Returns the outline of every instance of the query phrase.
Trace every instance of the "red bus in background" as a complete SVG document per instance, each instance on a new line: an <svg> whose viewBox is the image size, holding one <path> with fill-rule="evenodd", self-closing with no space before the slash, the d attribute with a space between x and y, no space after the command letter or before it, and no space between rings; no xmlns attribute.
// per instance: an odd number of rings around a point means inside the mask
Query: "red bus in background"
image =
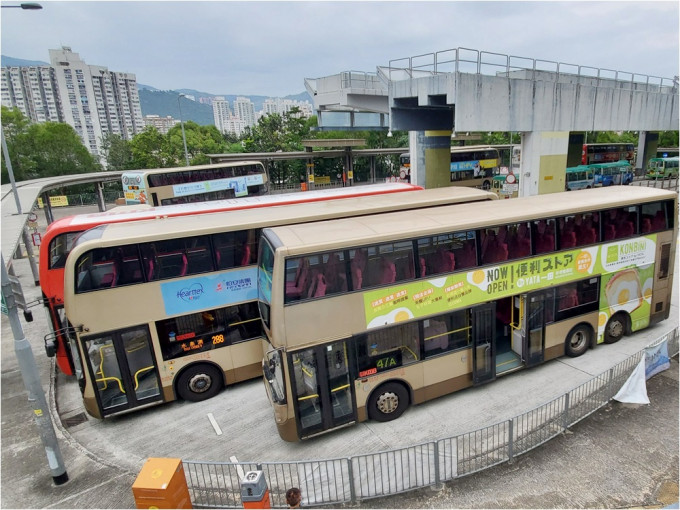
<svg viewBox="0 0 680 510"><path fill-rule="evenodd" d="M587 143L583 145L581 164L585 165L610 162L617 162L621 160L627 160L634 168L635 164L635 144L631 143Z"/></svg>
<svg viewBox="0 0 680 510"><path fill-rule="evenodd" d="M405 183L386 183L285 194L257 196L155 207L137 205L117 207L105 212L76 215L63 218L50 224L42 238L39 261L39 276L43 297L43 302L47 310L53 332L45 336L45 347L48 357L56 356L57 367L66 375L74 375L76 371L66 332L68 326L64 311L64 266L75 239L84 231L103 224L144 220L158 218L200 214L312 202L422 190L422 187Z"/></svg>

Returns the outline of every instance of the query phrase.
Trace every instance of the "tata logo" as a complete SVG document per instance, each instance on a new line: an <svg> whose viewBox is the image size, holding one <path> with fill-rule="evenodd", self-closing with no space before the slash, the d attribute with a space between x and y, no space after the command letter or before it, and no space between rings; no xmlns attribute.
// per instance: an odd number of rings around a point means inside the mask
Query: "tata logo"
<svg viewBox="0 0 680 510"><path fill-rule="evenodd" d="M203 285L199 283L195 283L186 288L180 289L177 293L177 298L187 302L198 300L204 292Z"/></svg>

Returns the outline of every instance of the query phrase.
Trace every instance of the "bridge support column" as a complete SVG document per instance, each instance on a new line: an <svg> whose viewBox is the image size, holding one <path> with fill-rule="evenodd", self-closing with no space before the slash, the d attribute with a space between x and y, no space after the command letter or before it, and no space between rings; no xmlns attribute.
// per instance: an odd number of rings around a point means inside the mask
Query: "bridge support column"
<svg viewBox="0 0 680 510"><path fill-rule="evenodd" d="M427 188L450 187L450 158L451 138L452 130L438 130L436 131L413 131L409 133L409 140L411 160L411 183Z"/></svg>
<svg viewBox="0 0 680 510"><path fill-rule="evenodd" d="M569 142L569 132L530 132L522 134L521 154L522 162L522 174L519 179L520 187L520 196L529 196L564 191L568 148Z"/></svg>
<svg viewBox="0 0 680 510"><path fill-rule="evenodd" d="M43 207L46 220L48 225L54 222L54 218L48 193L46 191L42 196Z"/></svg>
<svg viewBox="0 0 680 510"><path fill-rule="evenodd" d="M657 151L659 135L657 132L639 131L639 135L636 160L635 163L636 175L644 175L647 164L650 158L655 157Z"/></svg>
<svg viewBox="0 0 680 510"><path fill-rule="evenodd" d="M106 210L105 200L103 190L103 185L100 181L95 184L95 192L97 200L98 207L100 212L105 212Z"/></svg>

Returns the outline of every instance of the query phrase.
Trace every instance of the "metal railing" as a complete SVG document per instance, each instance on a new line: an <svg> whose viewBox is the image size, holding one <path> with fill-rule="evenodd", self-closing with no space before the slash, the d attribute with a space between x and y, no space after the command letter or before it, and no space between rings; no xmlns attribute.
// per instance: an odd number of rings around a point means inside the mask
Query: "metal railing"
<svg viewBox="0 0 680 510"><path fill-rule="evenodd" d="M394 450L345 458L312 461L244 463L182 461L194 508L241 508L240 481L246 471L262 470L269 488L271 506L275 508L286 508L285 493L289 487L299 487L303 494L303 506L354 504L362 500L393 495L425 487L440 487L442 483L481 471L508 461L543 444L607 404L631 374L640 361L644 349L566 393L536 408L508 420L464 434ZM667 340L669 356L678 354L678 327L649 345L656 345Z"/></svg>
<svg viewBox="0 0 680 510"><path fill-rule="evenodd" d="M678 94L678 78L666 78L622 71L516 56L459 47L447 50L390 60L388 77L390 81L397 81L435 75L445 73L464 73L492 75L539 81L570 81L575 79L579 82L585 82L592 85L652 92Z"/></svg>

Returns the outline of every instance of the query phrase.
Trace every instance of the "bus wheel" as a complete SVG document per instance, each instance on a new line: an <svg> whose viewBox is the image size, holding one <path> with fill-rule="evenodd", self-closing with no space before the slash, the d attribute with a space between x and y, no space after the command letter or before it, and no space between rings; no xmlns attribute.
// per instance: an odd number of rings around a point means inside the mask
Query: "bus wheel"
<svg viewBox="0 0 680 510"><path fill-rule="evenodd" d="M611 344L618 342L622 338L626 331L627 327L627 323L626 316L621 313L617 313L609 319L606 325L604 333L604 343Z"/></svg>
<svg viewBox="0 0 680 510"><path fill-rule="evenodd" d="M211 365L201 364L190 367L184 372L180 376L177 383L177 393L182 399L193 402L199 402L210 398L216 395L221 389L223 385L223 379L219 370Z"/></svg>
<svg viewBox="0 0 680 510"><path fill-rule="evenodd" d="M592 332L591 328L584 324L574 327L567 336L565 347L565 352L568 357L577 357L585 353L590 345Z"/></svg>
<svg viewBox="0 0 680 510"><path fill-rule="evenodd" d="M491 184L489 180L483 182L482 187L483 190L489 190L491 188Z"/></svg>
<svg viewBox="0 0 680 510"><path fill-rule="evenodd" d="M370 419L380 422L385 422L393 420L401 416L409 405L409 397L407 389L403 385L396 383L386 383L374 391L369 400L368 405L368 413Z"/></svg>

